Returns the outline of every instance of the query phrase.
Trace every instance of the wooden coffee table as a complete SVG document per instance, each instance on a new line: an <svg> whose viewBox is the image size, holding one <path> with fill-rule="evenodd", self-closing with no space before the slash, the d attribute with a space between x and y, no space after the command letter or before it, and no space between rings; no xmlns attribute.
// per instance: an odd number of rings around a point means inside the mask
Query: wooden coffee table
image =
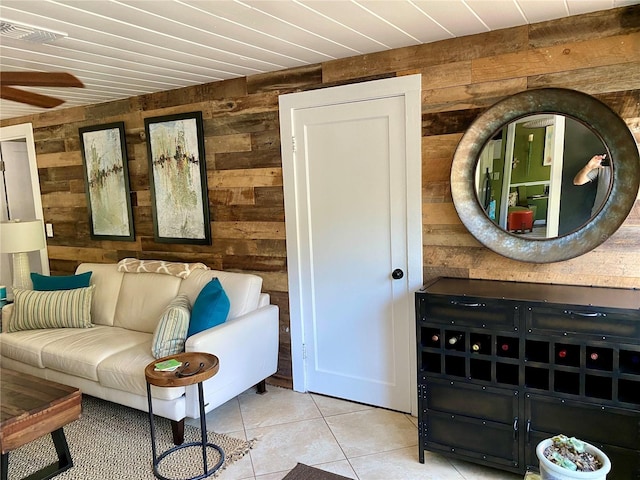
<svg viewBox="0 0 640 480"><path fill-rule="evenodd" d="M81 411L81 393L79 389L10 370L0 368L0 425L1 479L6 480L8 473L8 460L10 452L38 438L50 433L58 456L58 461L34 473L28 479L48 479L72 467L73 463L63 429L65 425L79 418Z"/></svg>

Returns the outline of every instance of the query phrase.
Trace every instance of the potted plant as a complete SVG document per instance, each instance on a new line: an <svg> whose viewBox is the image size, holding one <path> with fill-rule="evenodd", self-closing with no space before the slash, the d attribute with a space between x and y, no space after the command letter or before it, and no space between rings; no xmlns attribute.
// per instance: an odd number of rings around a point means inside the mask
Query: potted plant
<svg viewBox="0 0 640 480"><path fill-rule="evenodd" d="M594 446L573 437L569 438L564 435L558 435L551 438L544 440L537 445L536 452L539 461L541 480L605 480L611 468L610 460L603 452Z"/></svg>

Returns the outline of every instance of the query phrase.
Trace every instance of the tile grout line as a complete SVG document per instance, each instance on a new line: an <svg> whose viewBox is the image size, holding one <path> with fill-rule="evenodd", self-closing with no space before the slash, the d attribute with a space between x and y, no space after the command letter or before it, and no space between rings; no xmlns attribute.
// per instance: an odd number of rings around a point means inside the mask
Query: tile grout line
<svg viewBox="0 0 640 480"><path fill-rule="evenodd" d="M244 433L245 439L248 441L250 441L247 430L240 400L241 395L237 395L236 399L238 403L238 409L240 416ZM256 479L256 475L255 468L253 460L251 453L251 448L248 453L254 480Z"/></svg>
<svg viewBox="0 0 640 480"><path fill-rule="evenodd" d="M339 447L351 469L355 475L355 478L352 480L360 480L360 479L355 469L339 441L335 435L335 434L328 423L322 410L315 400L312 394L308 394L314 403L316 407L320 413L322 419ZM333 417L338 415L329 415Z"/></svg>

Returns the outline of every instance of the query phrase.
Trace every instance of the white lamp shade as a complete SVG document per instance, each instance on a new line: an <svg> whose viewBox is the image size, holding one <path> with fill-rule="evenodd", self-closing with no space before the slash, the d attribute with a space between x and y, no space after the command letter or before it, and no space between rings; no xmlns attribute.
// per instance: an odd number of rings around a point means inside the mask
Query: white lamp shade
<svg viewBox="0 0 640 480"><path fill-rule="evenodd" d="M17 253L34 251L42 249L46 247L43 224L42 220L0 222L0 251L4 253Z"/></svg>

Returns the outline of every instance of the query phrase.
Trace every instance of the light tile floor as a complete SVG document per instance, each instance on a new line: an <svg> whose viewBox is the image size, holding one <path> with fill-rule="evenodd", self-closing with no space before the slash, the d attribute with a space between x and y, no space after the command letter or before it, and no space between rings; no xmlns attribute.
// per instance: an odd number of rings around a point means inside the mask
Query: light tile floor
<svg viewBox="0 0 640 480"><path fill-rule="evenodd" d="M281 480L299 462L339 474L355 480L523 480L520 476L447 458L425 451L425 464L418 463L417 419L409 415L314 394L306 394L267 385L268 394L258 395L251 389L206 415L208 429L240 438L257 439L257 443L250 453L221 473L219 480Z"/></svg>

